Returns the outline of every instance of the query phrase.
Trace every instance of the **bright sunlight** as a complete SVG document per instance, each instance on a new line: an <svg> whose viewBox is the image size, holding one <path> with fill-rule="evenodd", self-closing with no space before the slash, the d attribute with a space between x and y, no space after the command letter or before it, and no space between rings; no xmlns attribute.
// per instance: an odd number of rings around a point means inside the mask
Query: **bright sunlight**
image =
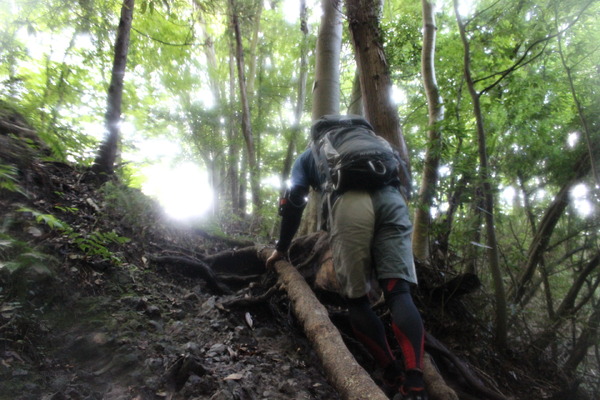
<svg viewBox="0 0 600 400"><path fill-rule="evenodd" d="M191 162L185 162L173 166L166 163L158 164L142 169L141 173L147 177L147 181L143 184L142 189L144 193L158 199L168 215L176 219L183 220L202 216L210 210L213 200L206 172L202 171L198 166Z"/></svg>

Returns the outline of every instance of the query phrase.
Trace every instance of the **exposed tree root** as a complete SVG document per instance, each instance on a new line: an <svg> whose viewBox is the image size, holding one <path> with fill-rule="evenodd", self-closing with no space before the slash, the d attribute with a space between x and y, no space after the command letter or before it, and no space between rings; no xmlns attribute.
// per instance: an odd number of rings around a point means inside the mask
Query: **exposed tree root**
<svg viewBox="0 0 600 400"><path fill-rule="evenodd" d="M278 284L270 288L263 294L259 296L247 297L240 297L220 303L224 308L242 307L250 307L254 306L258 304L265 303L276 293L281 290Z"/></svg>
<svg viewBox="0 0 600 400"><path fill-rule="evenodd" d="M184 275L190 277L203 279L214 292L218 294L229 294L233 292L228 287L221 283L212 269L205 263L199 260L187 257L167 256L158 256L154 255L149 257L151 261L169 268L170 270Z"/></svg>
<svg viewBox="0 0 600 400"><path fill-rule="evenodd" d="M464 363L441 343L440 341L430 334L426 332L426 345L428 349L448 359L465 380L471 389L479 393L479 399L502 400L506 400L507 398L501 394L493 391L484 386L480 379L473 374L468 366Z"/></svg>
<svg viewBox="0 0 600 400"><path fill-rule="evenodd" d="M326 234L320 232L297 239L288 255L298 264L297 268L287 261L277 261L275 268L279 276L278 284L271 287L262 295L251 297L239 297L220 303L227 309L239 307L251 307L265 302L284 287L292 304L293 310L320 359L330 382L344 399L383 399L387 398L367 373L357 362L346 346L341 333L331 321L327 310L314 293L335 293L337 285ZM204 279L212 290L220 294L232 294L225 282L238 285L258 280L264 271L264 263L273 250L253 246L237 250L227 250L199 260L191 257L167 256L154 256L150 258L153 262L170 266L171 270L193 277ZM426 345L429 352L450 362L472 392L476 392L482 399L507 400L502 394L487 388L477 376L466 365L431 334L426 333ZM431 356L427 354L424 360L424 376L431 400L458 400L457 394L442 378ZM478 285L477 279L461 276L438 288L431 289L431 297L454 300L474 290Z"/></svg>

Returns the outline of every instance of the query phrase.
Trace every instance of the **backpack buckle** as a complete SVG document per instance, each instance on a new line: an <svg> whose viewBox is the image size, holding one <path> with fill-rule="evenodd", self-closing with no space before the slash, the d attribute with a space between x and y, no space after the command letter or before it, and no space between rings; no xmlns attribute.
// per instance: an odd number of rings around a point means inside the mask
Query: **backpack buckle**
<svg viewBox="0 0 600 400"><path fill-rule="evenodd" d="M370 168L375 174L380 175L385 175L387 171L386 167L382 161L378 160L374 162L371 160L367 162Z"/></svg>

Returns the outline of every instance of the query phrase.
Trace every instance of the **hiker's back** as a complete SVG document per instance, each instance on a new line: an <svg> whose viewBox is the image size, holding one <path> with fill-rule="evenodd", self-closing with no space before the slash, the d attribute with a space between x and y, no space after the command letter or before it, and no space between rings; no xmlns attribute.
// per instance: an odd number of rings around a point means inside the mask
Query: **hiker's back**
<svg viewBox="0 0 600 400"><path fill-rule="evenodd" d="M387 185L399 185L398 172L403 165L398 154L385 139L375 134L371 125L361 116L328 115L323 117L314 123L311 130L312 142L312 150L315 161L325 184L322 191L335 191L339 193L349 190L367 190L371 191Z"/></svg>

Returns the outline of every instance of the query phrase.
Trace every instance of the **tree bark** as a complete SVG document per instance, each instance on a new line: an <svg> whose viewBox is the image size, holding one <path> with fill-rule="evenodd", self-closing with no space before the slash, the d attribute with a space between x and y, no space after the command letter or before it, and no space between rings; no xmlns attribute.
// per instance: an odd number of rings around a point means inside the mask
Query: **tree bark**
<svg viewBox="0 0 600 400"><path fill-rule="evenodd" d="M124 80L124 76L126 67L134 7L134 0L124 0L122 4L120 20L115 44L113 65L110 85L108 91L107 110L105 119L107 135L99 150L92 169L96 173L102 173L109 175L114 174L114 166L117 156L120 133L121 111Z"/></svg>
<svg viewBox="0 0 600 400"><path fill-rule="evenodd" d="M480 94L476 91L471 71L470 45L462 19L458 10L458 0L454 0L454 7L457 21L464 49L464 76L472 99L473 111L476 121L476 128L478 140L478 148L480 163L480 178L483 192L484 216L486 223L486 239L488 259L494 286L495 300L495 336L496 342L501 349L507 349L508 320L507 315L506 295L500 266L498 245L496 237L494 218L494 201L490 179L487 152L486 135L480 101Z"/></svg>
<svg viewBox="0 0 600 400"><path fill-rule="evenodd" d="M364 110L366 119L373 125L375 132L386 139L397 149L410 171L410 164L408 153L396 108L391 99L392 83L383 47L381 34L379 26L379 16L382 4L376 0L347 0L347 11L351 36L360 77L360 83ZM410 188L410 176L401 176L402 185Z"/></svg>
<svg viewBox="0 0 600 400"><path fill-rule="evenodd" d="M233 215L240 217L244 215L244 204L240 193L239 164L241 161L238 153L239 149L237 130L233 115L227 119L227 136L229 145L228 158L228 166L229 188L231 200L231 206ZM233 111L235 102L235 56L234 41L230 33L229 48L229 102L231 111L231 115L235 113Z"/></svg>
<svg viewBox="0 0 600 400"><path fill-rule="evenodd" d="M441 156L442 138L440 123L444 117L444 108L437 84L434 61L435 57L435 46L437 26L435 21L434 4L428 0L422 0L422 8L424 32L422 54L422 71L423 81L428 103L428 142L423 171L423 175L420 187L414 221L413 242L413 253L416 259L425 263L429 258L430 245L431 209L438 182L438 170Z"/></svg>
<svg viewBox="0 0 600 400"><path fill-rule="evenodd" d="M312 95L313 95L312 120L316 120L325 115L339 113L340 84L339 75L339 65L342 35L342 20L340 10L341 4L340 0L322 0L322 4L323 12L316 47L315 78Z"/></svg>
<svg viewBox="0 0 600 400"><path fill-rule="evenodd" d="M352 93L349 106L348 107L348 114L359 115L364 115L360 82L360 75L357 69L353 80Z"/></svg>
<svg viewBox="0 0 600 400"><path fill-rule="evenodd" d="M257 52L260 31L261 23L261 17L263 9L263 0L256 0L254 5L252 8L255 14L251 17L254 24L248 54L250 55L248 63L248 69L247 90L249 103L252 103L252 99L254 95L254 83L256 78L257 62L259 58Z"/></svg>

